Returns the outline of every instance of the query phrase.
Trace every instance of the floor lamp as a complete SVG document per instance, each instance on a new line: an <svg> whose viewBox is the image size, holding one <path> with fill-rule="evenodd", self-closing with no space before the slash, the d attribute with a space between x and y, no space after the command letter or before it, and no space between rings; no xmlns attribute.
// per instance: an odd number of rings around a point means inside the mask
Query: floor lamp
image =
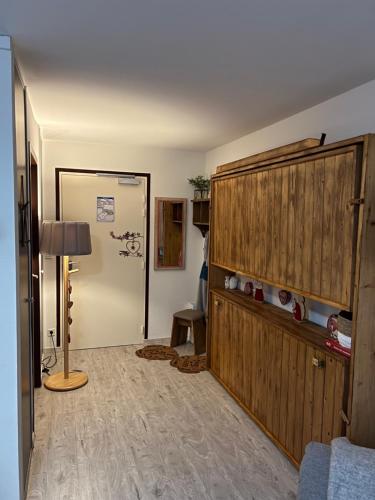
<svg viewBox="0 0 375 500"><path fill-rule="evenodd" d="M70 286L69 279L69 256L87 255L92 253L89 223L83 222L43 222L40 248L40 252L44 254L63 257L63 284L64 294L63 309L64 313L63 320L63 332L64 370L50 376L45 380L44 384L46 388L54 391L68 391L76 389L85 385L88 381L88 376L85 372L79 371L69 371L69 344L70 340L69 329L69 290Z"/></svg>

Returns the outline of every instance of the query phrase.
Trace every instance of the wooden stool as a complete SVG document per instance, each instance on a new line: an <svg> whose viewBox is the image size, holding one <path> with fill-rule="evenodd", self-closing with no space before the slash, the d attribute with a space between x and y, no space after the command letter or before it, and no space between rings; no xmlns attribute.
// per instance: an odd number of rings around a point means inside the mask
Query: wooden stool
<svg viewBox="0 0 375 500"><path fill-rule="evenodd" d="M173 347L186 343L187 339L188 328L191 328L192 335L194 343L194 350L196 355L202 354L206 352L206 330L204 318L204 313L201 311L191 309L187 309L174 313L173 318L172 334L170 346Z"/></svg>

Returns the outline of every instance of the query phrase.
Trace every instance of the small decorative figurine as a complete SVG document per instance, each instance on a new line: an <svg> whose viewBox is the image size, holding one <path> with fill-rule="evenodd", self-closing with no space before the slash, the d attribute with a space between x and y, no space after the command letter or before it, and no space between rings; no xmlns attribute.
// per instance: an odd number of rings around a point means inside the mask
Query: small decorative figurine
<svg viewBox="0 0 375 500"><path fill-rule="evenodd" d="M351 349L352 321L352 312L341 310L338 316L337 323L337 336L339 344L343 347L347 349Z"/></svg>
<svg viewBox="0 0 375 500"><path fill-rule="evenodd" d="M263 284L260 282L256 282L255 285L255 292L254 297L256 301L260 302L264 302Z"/></svg>
<svg viewBox="0 0 375 500"><path fill-rule="evenodd" d="M327 322L327 329L331 337L337 339L338 325L338 315L336 314L331 314L328 319Z"/></svg>
<svg viewBox="0 0 375 500"><path fill-rule="evenodd" d="M229 288L232 290L236 289L238 285L238 280L236 276L231 276L229 282Z"/></svg>
<svg viewBox="0 0 375 500"><path fill-rule="evenodd" d="M253 296L253 291L254 289L253 284L251 281L247 281L244 288L244 292L246 295Z"/></svg>
<svg viewBox="0 0 375 500"><path fill-rule="evenodd" d="M292 293L286 290L280 290L278 294L279 296L280 303L283 305L285 305L289 304L292 298Z"/></svg>
<svg viewBox="0 0 375 500"><path fill-rule="evenodd" d="M305 298L303 297L294 297L293 300L293 316L294 320L298 322L302 322L306 320L306 311Z"/></svg>
<svg viewBox="0 0 375 500"><path fill-rule="evenodd" d="M232 278L228 275L223 279L225 279L224 284L225 289L229 289L230 287L230 278Z"/></svg>

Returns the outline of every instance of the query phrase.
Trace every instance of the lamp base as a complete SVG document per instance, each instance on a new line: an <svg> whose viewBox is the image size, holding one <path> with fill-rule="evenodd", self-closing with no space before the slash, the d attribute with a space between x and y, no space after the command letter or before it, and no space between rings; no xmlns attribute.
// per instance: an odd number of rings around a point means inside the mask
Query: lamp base
<svg viewBox="0 0 375 500"><path fill-rule="evenodd" d="M87 384L88 380L88 376L85 372L77 371L70 371L68 379L64 378L64 372L59 372L55 374L48 377L44 382L44 386L48 389L54 391L59 391L61 392L74 390L79 388Z"/></svg>

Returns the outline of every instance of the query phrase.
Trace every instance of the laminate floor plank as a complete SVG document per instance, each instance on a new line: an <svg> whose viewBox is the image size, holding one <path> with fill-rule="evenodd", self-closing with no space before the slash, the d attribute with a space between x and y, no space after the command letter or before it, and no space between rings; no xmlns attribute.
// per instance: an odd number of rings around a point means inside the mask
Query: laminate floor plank
<svg viewBox="0 0 375 500"><path fill-rule="evenodd" d="M266 500L294 499L296 494L298 474L294 467L208 372L185 374L170 366L168 361L148 361L134 356L137 346L71 351L71 367L88 371L89 383L81 389L65 393L52 392L43 388L36 390L36 437L31 467L27 500L150 500L158 498L165 500ZM180 354L192 353L192 345L178 347Z"/></svg>

